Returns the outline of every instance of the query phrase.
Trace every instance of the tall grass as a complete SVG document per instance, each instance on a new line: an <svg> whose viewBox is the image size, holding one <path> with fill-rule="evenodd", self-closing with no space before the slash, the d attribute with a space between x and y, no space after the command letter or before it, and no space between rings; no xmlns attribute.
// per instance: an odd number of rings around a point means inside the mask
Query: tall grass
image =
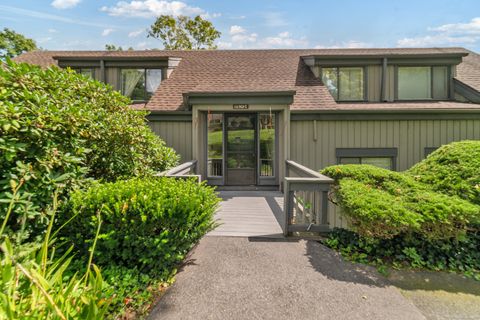
<svg viewBox="0 0 480 320"><path fill-rule="evenodd" d="M12 195L0 232L1 250L0 265L0 319L102 319L106 315L110 300L106 297L107 287L98 268L92 264L92 258L95 247L96 239L94 240L85 272L69 275L67 271L71 265L74 257L71 247L59 256L55 251L56 241L53 223L58 206L57 193L53 195L52 206L48 208L46 214L51 218L42 243L28 245L12 242L9 236L4 235L5 227L14 207L21 184L12 183ZM97 238L100 228L100 221L97 230Z"/></svg>

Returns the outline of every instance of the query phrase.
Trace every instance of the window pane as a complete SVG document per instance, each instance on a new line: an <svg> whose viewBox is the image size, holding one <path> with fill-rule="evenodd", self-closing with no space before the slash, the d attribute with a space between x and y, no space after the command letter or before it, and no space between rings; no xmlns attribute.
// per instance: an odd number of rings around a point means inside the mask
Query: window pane
<svg viewBox="0 0 480 320"><path fill-rule="evenodd" d="M363 81L364 79L363 72L363 68L355 67L347 68L339 68L339 101L364 100L364 85Z"/></svg>
<svg viewBox="0 0 480 320"><path fill-rule="evenodd" d="M162 70L160 69L147 69L146 72L146 84L147 98L150 98L155 92L160 85L162 78Z"/></svg>
<svg viewBox="0 0 480 320"><path fill-rule="evenodd" d="M260 140L260 176L274 176L274 170L275 148L275 114L259 114Z"/></svg>
<svg viewBox="0 0 480 320"><path fill-rule="evenodd" d="M443 100L448 98L448 74L447 67L443 66L439 66L437 67L433 67L433 98L439 100Z"/></svg>
<svg viewBox="0 0 480 320"><path fill-rule="evenodd" d="M431 99L431 67L399 67L398 70L398 98L401 100L412 100Z"/></svg>
<svg viewBox="0 0 480 320"><path fill-rule="evenodd" d="M339 159L339 164L360 164L360 158L356 157L343 157Z"/></svg>
<svg viewBox="0 0 480 320"><path fill-rule="evenodd" d="M361 163L375 166L386 169L392 170L392 158L390 157L364 157L366 158L361 158Z"/></svg>
<svg viewBox="0 0 480 320"><path fill-rule="evenodd" d="M223 176L223 114L208 114L208 135L207 139L208 147L208 158L207 169L209 177L218 176Z"/></svg>
<svg viewBox="0 0 480 320"><path fill-rule="evenodd" d="M322 68L322 81L324 84L328 89L336 101L338 98L338 85L337 72L337 68Z"/></svg>
<svg viewBox="0 0 480 320"><path fill-rule="evenodd" d="M142 100L140 101L146 100L145 93L145 69L122 69L121 71L122 81L121 86L122 84L122 92L125 96L129 97L133 100Z"/></svg>
<svg viewBox="0 0 480 320"><path fill-rule="evenodd" d="M94 74L93 69L77 69L76 71L81 74L92 79L94 79Z"/></svg>

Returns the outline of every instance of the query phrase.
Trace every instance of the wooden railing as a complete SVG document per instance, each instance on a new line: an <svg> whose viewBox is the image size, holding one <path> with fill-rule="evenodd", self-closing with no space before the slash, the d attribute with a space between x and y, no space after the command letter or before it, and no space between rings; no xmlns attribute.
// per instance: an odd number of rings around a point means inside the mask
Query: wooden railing
<svg viewBox="0 0 480 320"><path fill-rule="evenodd" d="M302 165L290 160L286 160L286 173L284 183L284 202L285 222L283 230L285 237L294 233L320 233L329 232L330 228L328 222L328 195L333 179L319 173Z"/></svg>
<svg viewBox="0 0 480 320"><path fill-rule="evenodd" d="M194 178L198 180L199 183L201 180L201 175L196 174L197 166L197 160L193 160L181 164L175 167L157 174L157 176L161 176L177 178L183 179Z"/></svg>

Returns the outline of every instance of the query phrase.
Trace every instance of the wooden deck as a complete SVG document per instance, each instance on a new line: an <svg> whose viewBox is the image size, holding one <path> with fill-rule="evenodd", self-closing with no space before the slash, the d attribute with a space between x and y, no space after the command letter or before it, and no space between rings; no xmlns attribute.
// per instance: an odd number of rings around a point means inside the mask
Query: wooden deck
<svg viewBox="0 0 480 320"><path fill-rule="evenodd" d="M221 224L214 230L209 233L208 236L224 236L247 237L257 237L278 238L283 237L282 229L280 224L284 222L283 205L283 193L276 191L222 191L218 193L223 200L216 214L216 221Z"/></svg>

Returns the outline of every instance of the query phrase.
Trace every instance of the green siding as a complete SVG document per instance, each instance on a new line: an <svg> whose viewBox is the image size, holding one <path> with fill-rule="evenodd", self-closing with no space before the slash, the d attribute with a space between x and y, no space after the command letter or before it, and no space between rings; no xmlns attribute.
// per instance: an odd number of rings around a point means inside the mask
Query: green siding
<svg viewBox="0 0 480 320"><path fill-rule="evenodd" d="M193 159L192 156L192 126L191 122L177 121L150 121L149 124L153 131L158 135L165 141L168 146L173 148L180 154L181 158L181 162L189 161Z"/></svg>
<svg viewBox="0 0 480 320"><path fill-rule="evenodd" d="M367 67L367 100L373 102L377 102L381 101L381 93L382 71L382 66L372 65Z"/></svg>
<svg viewBox="0 0 480 320"><path fill-rule="evenodd" d="M398 148L397 166L398 170L402 171L407 169L424 158L424 147L437 147L455 141L469 139L480 140L480 120L399 120L359 121L324 121L316 120L317 136L314 140L314 121L292 121L290 135L290 159L315 170L319 170L327 166L337 164L335 148ZM330 205L329 220L331 227L346 227L346 223L338 213L338 209Z"/></svg>

